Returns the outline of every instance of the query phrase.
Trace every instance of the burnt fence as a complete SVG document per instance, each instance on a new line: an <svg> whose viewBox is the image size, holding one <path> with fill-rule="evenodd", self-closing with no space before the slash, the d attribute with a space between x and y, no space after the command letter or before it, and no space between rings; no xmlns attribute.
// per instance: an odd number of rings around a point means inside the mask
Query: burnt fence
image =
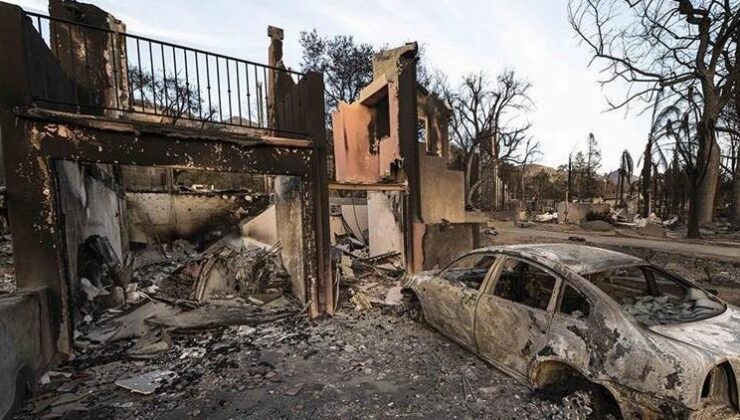
<svg viewBox="0 0 740 420"><path fill-rule="evenodd" d="M31 93L34 103L82 114L101 114L112 112L120 117L130 114L139 114L172 123L183 120L204 124L221 124L290 133L303 134L304 111L299 95L284 95L281 99L275 94L279 85L289 89L303 77L302 73L257 63L113 30L29 12L24 13L30 21L26 49L29 53Z"/></svg>

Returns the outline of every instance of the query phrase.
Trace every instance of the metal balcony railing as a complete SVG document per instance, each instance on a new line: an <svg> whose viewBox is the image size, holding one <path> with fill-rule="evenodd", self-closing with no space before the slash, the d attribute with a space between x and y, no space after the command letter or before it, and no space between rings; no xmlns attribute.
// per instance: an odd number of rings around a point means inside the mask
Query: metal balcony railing
<svg viewBox="0 0 740 420"><path fill-rule="evenodd" d="M48 104L82 114L110 111L118 112L122 118L127 114L141 114L172 122L183 120L302 134L304 114L299 94L276 99L275 87L289 79L296 84L304 74L289 69L279 68L132 34L98 27L30 12L25 12L38 36L46 45L71 84L65 95L61 95L51 87L50 77L31 77L32 100L38 104Z"/></svg>

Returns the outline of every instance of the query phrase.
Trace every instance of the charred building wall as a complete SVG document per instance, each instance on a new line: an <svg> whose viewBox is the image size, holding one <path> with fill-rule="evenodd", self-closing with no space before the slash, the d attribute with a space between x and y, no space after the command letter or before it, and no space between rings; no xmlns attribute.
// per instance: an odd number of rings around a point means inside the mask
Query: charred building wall
<svg viewBox="0 0 740 420"><path fill-rule="evenodd" d="M5 55L0 65L0 135L8 195L9 218L12 231L19 294L38 289L49 309L30 317L47 327L27 339L44 346L32 364L2 355L3 371L28 366L36 376L49 360L48 354L71 352L76 274L75 249L90 235L106 235L116 257L124 259L129 241L126 222L128 205L118 165L179 170L201 170L209 173L264 174L287 177L290 181L281 187L277 202L277 218L285 217L284 229L292 229L293 240L284 246L293 258L289 263L296 296L306 303L311 317L333 311L333 300L328 241L328 206L326 176L323 76L316 73L301 74L298 81L284 77L276 36L271 37L270 74L278 74L266 95L273 126L229 119L222 124L218 121L187 122L171 118L142 118L142 107L119 105L132 104L127 74L126 34L122 23L100 9L80 3L54 0L50 6L52 17L48 28L42 25L42 17L24 12L21 8L0 2L0 40ZM151 185L158 183L155 169Z"/></svg>

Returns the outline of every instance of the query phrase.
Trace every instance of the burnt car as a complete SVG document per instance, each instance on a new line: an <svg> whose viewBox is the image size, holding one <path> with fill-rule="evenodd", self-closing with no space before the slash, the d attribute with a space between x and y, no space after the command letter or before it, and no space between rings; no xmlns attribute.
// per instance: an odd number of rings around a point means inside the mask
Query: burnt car
<svg viewBox="0 0 740 420"><path fill-rule="evenodd" d="M601 391L605 399L625 418L713 418L736 415L738 408L737 374L740 370L740 311L701 287L638 258L609 250L573 244L529 244L478 249L460 257L443 269L409 276L405 281L403 291L409 301L409 312L503 371L535 389L558 385L565 381L582 381Z"/></svg>

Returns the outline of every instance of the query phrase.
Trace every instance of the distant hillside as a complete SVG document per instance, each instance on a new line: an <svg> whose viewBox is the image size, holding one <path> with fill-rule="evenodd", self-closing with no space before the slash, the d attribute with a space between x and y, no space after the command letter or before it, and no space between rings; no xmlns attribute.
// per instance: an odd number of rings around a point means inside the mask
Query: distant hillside
<svg viewBox="0 0 740 420"><path fill-rule="evenodd" d="M546 172L549 176L553 176L557 173L557 169L549 166L538 164L527 164L526 169L525 176L528 177L534 176L542 171Z"/></svg>
<svg viewBox="0 0 740 420"><path fill-rule="evenodd" d="M546 172L551 177L557 175L557 169L549 166L538 164L528 164L526 167L526 177L531 177L538 174L542 171ZM609 173L606 178L610 184L617 185L618 181L618 169ZM604 174L595 174L595 178L602 183L605 179ZM632 182L636 182L640 177L633 175L632 178Z"/></svg>
<svg viewBox="0 0 740 420"><path fill-rule="evenodd" d="M618 184L619 171L615 170L608 174L607 178L609 183L616 185ZM636 182L639 178L639 177L633 174L632 177L632 183Z"/></svg>

